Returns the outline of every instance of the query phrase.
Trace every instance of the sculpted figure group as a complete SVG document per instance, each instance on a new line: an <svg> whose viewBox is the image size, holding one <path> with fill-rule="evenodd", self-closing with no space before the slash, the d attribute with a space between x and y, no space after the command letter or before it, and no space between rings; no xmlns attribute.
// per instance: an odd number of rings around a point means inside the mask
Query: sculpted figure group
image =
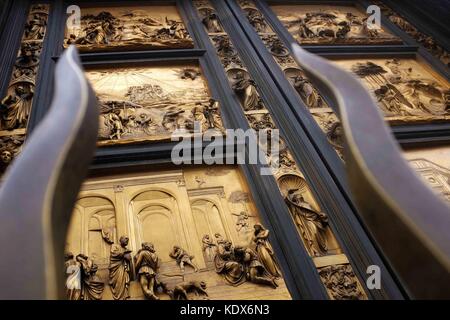
<svg viewBox="0 0 450 320"><path fill-rule="evenodd" d="M206 282L202 281L184 281L176 284L173 289L169 289L167 284L160 279L160 267L161 263L153 244L145 241L134 257L131 256L132 251L127 248L129 240L127 236L122 236L119 241L119 244L112 244L110 253L109 274L109 284L113 299L118 300L126 300L130 298L130 284L132 280L138 281L141 287L144 297L150 300L160 300L156 293L160 291L166 294L172 299L188 299L188 293L192 292L197 295L201 294L207 297L206 286ZM67 253L66 256L65 268L67 276L66 281L66 292L68 300L101 300L105 285L96 274L98 267L87 255L80 254L75 257L72 253ZM198 269L192 261L195 258L179 246L174 246L172 251L169 256L175 259L184 275L184 265L190 265L196 273Z"/></svg>
<svg viewBox="0 0 450 320"><path fill-rule="evenodd" d="M127 248L129 240L127 236L121 236L118 243L111 244L108 283L114 300L126 300L130 298L130 287L131 281L137 281L140 285L145 298L151 300L159 300L159 294L165 294L175 300L188 300L191 294L208 298L206 281L184 281L186 265L190 267L195 273L200 270L193 261L195 257L176 244L168 255L174 259L181 270L181 274L168 274L160 271L161 261L153 244L148 242L144 242L133 258L132 251ZM278 265L275 259L273 250L268 240L269 231L260 224L255 224L253 233L252 246L234 246L231 241L223 238L221 234L216 233L213 240L209 235L205 235L202 240L203 248L208 268L223 276L230 285L237 286L247 281L253 283L278 288L276 280L281 277ZM68 300L101 300L104 292L105 284L97 275L98 267L91 258L83 254L78 254L75 258L72 253L67 253L65 265L66 276L66 292ZM164 279L181 276L184 280L177 283L169 282Z"/></svg>
<svg viewBox="0 0 450 320"><path fill-rule="evenodd" d="M220 132L224 130L220 114L219 103L215 99L210 99L204 102L196 102L194 107L190 109L174 108L167 107L165 112L158 116L154 116L150 113L145 113L146 108L136 108L137 105L130 102L106 101L103 102L101 118L107 133L100 134L100 140L117 140L143 135L150 136L165 133L171 133L177 130L186 130L190 133L194 133L196 129L195 125L196 121L204 134L209 128L215 132Z"/></svg>
<svg viewBox="0 0 450 320"><path fill-rule="evenodd" d="M254 233L253 238L254 248L241 246L234 246L231 241L225 239L219 234L215 234L216 242L216 253L214 257L214 266L217 273L222 275L229 284L236 286L248 281L253 283L270 286L274 288L279 287L275 280L281 276L278 265L275 259L273 249L268 241L269 231L260 224L254 225ZM204 236L204 250L211 250L212 245L209 236Z"/></svg>

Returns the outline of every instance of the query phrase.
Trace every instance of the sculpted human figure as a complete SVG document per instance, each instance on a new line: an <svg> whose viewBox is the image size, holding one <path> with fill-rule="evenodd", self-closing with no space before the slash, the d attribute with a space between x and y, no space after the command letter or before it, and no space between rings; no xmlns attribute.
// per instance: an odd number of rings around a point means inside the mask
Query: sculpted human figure
<svg viewBox="0 0 450 320"><path fill-rule="evenodd" d="M253 250L249 248L241 247L236 247L235 250L236 259L238 259L244 265L246 277L247 280L253 283L272 286L274 288L279 287L275 281L275 277L271 276L263 265L258 257L258 254Z"/></svg>
<svg viewBox="0 0 450 320"><path fill-rule="evenodd" d="M233 85L233 89L237 94L241 96L243 106L246 111L251 110L259 109L260 105L260 99L256 89L256 86L254 81L245 77L244 73L242 71L238 71L234 77L236 81Z"/></svg>
<svg viewBox="0 0 450 320"><path fill-rule="evenodd" d="M107 117L108 125L109 126L111 130L110 139L114 139L115 138L120 140L121 136L125 131L119 111L113 111L115 112L110 112Z"/></svg>
<svg viewBox="0 0 450 320"><path fill-rule="evenodd" d="M47 21L47 17L40 14L34 14L32 18L27 24L25 30L25 35L28 40L38 40L43 39L44 36L46 31Z"/></svg>
<svg viewBox="0 0 450 320"><path fill-rule="evenodd" d="M269 230L265 229L261 224L258 223L254 225L254 232L253 241L256 245L256 251L262 264L265 268L272 276L277 277L281 276L277 262L276 263L274 252L268 240L269 234Z"/></svg>
<svg viewBox="0 0 450 320"><path fill-rule="evenodd" d="M289 189L285 200L293 216L295 221L301 232L302 236L306 242L312 256L319 256L327 254L328 248L326 234L326 230L328 223L328 219L326 215L313 209L310 204L306 202L302 196L297 194L298 189Z"/></svg>
<svg viewBox="0 0 450 320"><path fill-rule="evenodd" d="M82 287L81 300L101 300L104 289L104 284L96 274L98 270L98 266L93 262L93 260L82 254L78 254L76 260L81 264L82 270Z"/></svg>
<svg viewBox="0 0 450 320"><path fill-rule="evenodd" d="M265 32L266 30L266 24L263 17L262 16L258 11L254 10L249 10L247 16L250 24L254 27L257 32Z"/></svg>
<svg viewBox="0 0 450 320"><path fill-rule="evenodd" d="M136 273L137 273L142 290L146 298L152 300L159 300L154 291L157 286L157 280L156 278L160 263L159 258L156 253L154 247L152 243L145 242L142 243L142 247L138 252L134 258L135 262Z"/></svg>
<svg viewBox="0 0 450 320"><path fill-rule="evenodd" d="M32 85L27 83L18 84L13 88L12 92L3 99L0 104L0 113L2 117L2 125L3 129L12 130L17 128L21 128L26 126L31 109L33 93L34 93Z"/></svg>
<svg viewBox="0 0 450 320"><path fill-rule="evenodd" d="M196 122L200 125L202 132L205 132L208 128L209 127L208 124L203 108L202 103L197 103L197 106L192 109L193 118L195 122ZM195 126L192 126L192 129L195 129Z"/></svg>
<svg viewBox="0 0 450 320"><path fill-rule="evenodd" d="M73 253L67 252L65 255L65 262L66 284L65 282L66 290L66 295L68 300L80 300L81 296L81 264L75 260Z"/></svg>
<svg viewBox="0 0 450 320"><path fill-rule="evenodd" d="M293 85L302 98L305 102L309 108L318 108L323 106L323 100L308 80L300 75L296 75L298 76L293 77Z"/></svg>
<svg viewBox="0 0 450 320"><path fill-rule="evenodd" d="M202 239L202 249L205 254L207 261L212 261L214 260L214 256L216 252L216 243L215 245L209 235L204 235Z"/></svg>
<svg viewBox="0 0 450 320"><path fill-rule="evenodd" d="M239 233L242 229L247 230L249 227L249 215L247 212L243 211L242 211L238 214L232 214L238 217L236 223L236 229Z"/></svg>
<svg viewBox="0 0 450 320"><path fill-rule="evenodd" d="M211 11L204 17L202 21L204 25L205 25L208 31L209 32L213 33L217 33L222 31L217 15L215 13Z"/></svg>
<svg viewBox="0 0 450 320"><path fill-rule="evenodd" d="M219 102L211 98L206 106L203 107L203 113L205 117L208 128L209 129L218 129L222 128L222 124L221 119L219 113Z"/></svg>
<svg viewBox="0 0 450 320"><path fill-rule="evenodd" d="M131 267L131 250L128 250L127 247L129 240L127 236L121 236L119 242L121 244L113 244L111 248L109 270L109 282L113 296L114 300L124 300L129 298L130 275Z"/></svg>
<svg viewBox="0 0 450 320"><path fill-rule="evenodd" d="M214 235L217 245L220 245L225 243L226 241L220 233L215 233Z"/></svg>
<svg viewBox="0 0 450 320"><path fill-rule="evenodd" d="M227 240L222 241L218 247L218 251L214 259L215 269L218 274L222 274L226 280L232 285L239 285L245 281L245 276L244 267L242 263L238 262L231 242Z"/></svg>
<svg viewBox="0 0 450 320"><path fill-rule="evenodd" d="M13 153L11 151L7 150L3 150L0 155L1 162L5 165L7 165L12 162L13 157Z"/></svg>
<svg viewBox="0 0 450 320"><path fill-rule="evenodd" d="M185 265L189 265L193 268L196 273L198 270L197 266L191 260L195 257L193 256L188 254L185 250L178 246L174 246L172 251L169 254L170 257L176 260L182 272L186 271L185 270Z"/></svg>

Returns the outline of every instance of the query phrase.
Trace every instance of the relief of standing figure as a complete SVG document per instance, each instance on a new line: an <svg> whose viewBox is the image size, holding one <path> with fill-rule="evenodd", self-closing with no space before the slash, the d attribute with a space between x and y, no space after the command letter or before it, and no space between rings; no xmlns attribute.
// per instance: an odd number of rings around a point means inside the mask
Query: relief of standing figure
<svg viewBox="0 0 450 320"><path fill-rule="evenodd" d="M159 258L156 254L154 247L152 243L144 242L146 243L142 243L142 249L140 249L134 258L135 260L135 267L141 286L143 292L146 298L152 300L159 300L159 298L155 295L154 291L157 286L157 280L156 278L160 263Z"/></svg>
<svg viewBox="0 0 450 320"><path fill-rule="evenodd" d="M209 235L204 235L202 239L202 247L204 254L205 252L206 260L208 261L212 261L214 260L214 256L216 252L216 243L215 245Z"/></svg>
<svg viewBox="0 0 450 320"><path fill-rule="evenodd" d="M269 230L265 229L260 223L254 224L254 234L253 241L256 245L256 251L258 254L259 259L265 268L272 276L277 277L281 276L278 265L275 259L274 251L268 240L269 234Z"/></svg>
<svg viewBox="0 0 450 320"><path fill-rule="evenodd" d="M81 264L82 270L82 287L81 300L101 300L104 289L104 284L96 274L98 270L98 266L94 263L92 259L83 254L78 254L76 260Z"/></svg>
<svg viewBox="0 0 450 320"><path fill-rule="evenodd" d="M203 23L206 27L209 33L217 33L222 32L222 29L217 16L214 12L211 11L206 14L202 21Z"/></svg>
<svg viewBox="0 0 450 320"><path fill-rule="evenodd" d="M111 246L111 250L109 270L109 282L113 296L114 300L125 300L130 298L129 294L131 263L131 250L128 250L127 247L129 240L127 236L123 236L119 239L120 244L114 244Z"/></svg>
<svg viewBox="0 0 450 320"><path fill-rule="evenodd" d="M245 111L261 109L260 97L256 89L256 85L254 81L245 77L244 72L240 71L236 73L234 79L237 81L233 85L233 89L240 97Z"/></svg>
<svg viewBox="0 0 450 320"><path fill-rule="evenodd" d="M12 92L3 99L0 104L0 113L2 117L2 129L12 130L18 128L23 128L26 126L30 112L31 112L32 100L34 92L33 85L27 82L19 83L12 89Z"/></svg>
<svg viewBox="0 0 450 320"><path fill-rule="evenodd" d="M328 224L328 220L326 214L317 211L312 208L311 205L304 200L303 196L297 194L298 189L290 189L285 199L286 202L294 218L295 222L300 230L303 238L307 243L307 247L312 256L319 256L327 254L328 248L326 233L326 229Z"/></svg>
<svg viewBox="0 0 450 320"><path fill-rule="evenodd" d="M81 265L74 257L73 253L67 252L65 255L66 285L65 283L66 289L66 295L68 300L80 300L81 294Z"/></svg>

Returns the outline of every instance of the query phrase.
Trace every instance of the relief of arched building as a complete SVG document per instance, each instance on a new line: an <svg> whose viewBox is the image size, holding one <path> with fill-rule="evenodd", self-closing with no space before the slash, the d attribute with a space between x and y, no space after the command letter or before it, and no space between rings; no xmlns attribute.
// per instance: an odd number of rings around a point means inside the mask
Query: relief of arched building
<svg viewBox="0 0 450 320"><path fill-rule="evenodd" d="M81 253L92 259L99 266L97 274L104 284L103 299L112 299L110 280L109 260L112 246L120 246L119 240L123 235L130 240L124 249L130 254L130 275L129 294L131 299L143 299L144 295L139 282L139 269L136 258L145 243L151 243L160 262L158 279L171 289L183 281L206 281L211 299L235 299L244 298L261 299L273 297L286 298L290 297L282 278L277 278L278 289L273 289L269 282L264 285L253 283L244 276L238 286L230 285L222 274L217 271L216 256L226 241L230 241L233 248L243 247L255 250L253 226L260 220L246 186L236 169L219 170L214 173L204 169L178 170L142 173L137 176L127 175L88 180L84 186L74 211L66 247L75 256ZM187 258L179 259L172 254L175 246L185 251L192 265L186 262ZM171 298L166 292L154 289L162 300ZM210 248L206 251L204 239L205 234L211 238ZM245 219L241 214L244 210L247 214ZM180 264L181 260L185 264L183 269ZM214 179L210 179L211 174L215 175Z"/></svg>

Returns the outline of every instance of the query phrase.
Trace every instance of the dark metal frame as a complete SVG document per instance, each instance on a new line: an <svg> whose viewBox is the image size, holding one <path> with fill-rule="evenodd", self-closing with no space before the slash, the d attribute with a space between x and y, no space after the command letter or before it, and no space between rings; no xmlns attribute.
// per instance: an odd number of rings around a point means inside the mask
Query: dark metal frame
<svg viewBox="0 0 450 320"><path fill-rule="evenodd" d="M311 116L306 107L284 77L263 44L253 30L234 1L218 1L212 1L233 42L239 41L238 50L249 71L262 90L262 98L273 116L320 205L329 215L332 228L360 280L365 283L367 265L378 264L383 269L383 290L367 291L370 298L379 299L404 297L359 220L346 184L342 163ZM286 283L293 298L328 299L312 260L308 255L300 238L274 178L270 176L260 176L260 165L240 165L263 221L272 232L272 242L284 273ZM120 62L126 63L189 60L198 60L212 95L220 102L224 123L227 128L250 128L237 98L229 85L223 85L229 81L191 1L161 1L143 0L139 1L127 1L127 5L140 4L166 4L176 3L187 28L195 43L194 49L98 53L87 53L81 55L84 66L105 65ZM56 60L63 51L66 6L73 1L51 1L47 35L42 54L28 130L29 135L45 115L53 95L53 77ZM99 148L91 166L91 174L95 175L108 170L154 166L171 164L170 154L175 142L129 145ZM31 2L27 0L12 1L10 14L6 20L4 32L0 36L3 47L0 51L0 95L5 94L25 23L27 9ZM449 126L429 125L396 128L398 137L403 144L435 141L447 141L450 137ZM265 2L258 1L259 7L285 44L292 40L287 32L273 15ZM383 52L399 56L416 54L418 44L403 40L408 44L390 47ZM347 55L353 53L352 48L340 47L317 47L309 49L323 55ZM384 48L358 46L358 54L373 54ZM114 5L121 1L97 1L95 5ZM383 20L384 24L403 39L403 34ZM74 2L88 5L88 1L81 0ZM33 1L41 3L50 1Z"/></svg>
<svg viewBox="0 0 450 320"><path fill-rule="evenodd" d="M2 50L0 50L0 96L4 97L7 91L14 63L16 59L27 16L30 0L18 0L16 1L8 1L7 7L9 8L9 14L4 16L3 24L4 28L0 34L0 42L2 45Z"/></svg>

